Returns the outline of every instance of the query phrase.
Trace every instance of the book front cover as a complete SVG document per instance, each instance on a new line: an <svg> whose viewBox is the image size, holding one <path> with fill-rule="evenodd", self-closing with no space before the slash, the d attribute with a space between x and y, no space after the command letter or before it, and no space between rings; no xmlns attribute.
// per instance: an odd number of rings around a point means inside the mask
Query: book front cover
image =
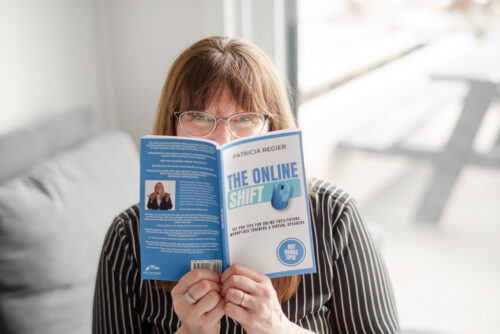
<svg viewBox="0 0 500 334"><path fill-rule="evenodd" d="M300 131L275 132L226 145L222 149L224 183L225 226L225 252L229 264L240 263L250 266L270 277L274 277L315 272L314 250L310 222L309 205L303 159Z"/></svg>

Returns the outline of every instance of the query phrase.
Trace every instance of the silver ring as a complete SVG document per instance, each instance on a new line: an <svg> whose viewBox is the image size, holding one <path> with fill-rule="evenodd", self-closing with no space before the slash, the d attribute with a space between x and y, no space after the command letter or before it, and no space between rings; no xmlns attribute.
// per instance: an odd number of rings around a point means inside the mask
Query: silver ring
<svg viewBox="0 0 500 334"><path fill-rule="evenodd" d="M243 306L244 301L246 294L245 290L244 292L243 290L244 293L240 303L239 302L239 306Z"/></svg>
<svg viewBox="0 0 500 334"><path fill-rule="evenodd" d="M186 299L188 303L193 304L194 304L198 301L192 297L187 290L185 294L185 299Z"/></svg>

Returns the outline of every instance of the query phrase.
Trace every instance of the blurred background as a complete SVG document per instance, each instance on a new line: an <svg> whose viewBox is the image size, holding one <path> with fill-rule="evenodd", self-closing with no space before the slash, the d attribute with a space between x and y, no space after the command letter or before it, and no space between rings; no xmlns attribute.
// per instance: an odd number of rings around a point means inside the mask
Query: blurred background
<svg viewBox="0 0 500 334"><path fill-rule="evenodd" d="M107 127L124 130L138 143L140 136L150 133L158 100L169 67L182 50L201 38L213 35L225 35L245 38L262 47L275 62L283 79L290 83L298 122L303 131L308 174L329 180L345 189L357 199L385 259L393 282L403 333L497 333L499 327L500 283L500 0L192 0L180 1L54 0L32 1L0 0L0 135L12 132L33 121L82 107L97 111L105 120Z"/></svg>

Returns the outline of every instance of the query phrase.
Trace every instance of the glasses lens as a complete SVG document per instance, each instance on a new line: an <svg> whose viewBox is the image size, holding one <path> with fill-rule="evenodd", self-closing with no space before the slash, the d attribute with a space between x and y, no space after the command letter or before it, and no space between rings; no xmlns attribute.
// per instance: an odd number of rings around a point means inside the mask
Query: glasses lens
<svg viewBox="0 0 500 334"><path fill-rule="evenodd" d="M231 116L229 120L229 125L231 130L236 136L241 137L249 136L258 134L263 130L266 119L263 114L255 113L242 113Z"/></svg>
<svg viewBox="0 0 500 334"><path fill-rule="evenodd" d="M187 112L183 112L180 116L179 119L182 130L187 134L191 136L201 137L209 135L212 131L214 127L216 120L214 116L204 112L191 111Z"/></svg>

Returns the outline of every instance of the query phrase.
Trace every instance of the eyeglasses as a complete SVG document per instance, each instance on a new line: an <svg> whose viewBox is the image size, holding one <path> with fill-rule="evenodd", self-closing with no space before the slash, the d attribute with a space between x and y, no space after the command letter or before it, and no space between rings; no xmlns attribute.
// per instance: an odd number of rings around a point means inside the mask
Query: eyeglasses
<svg viewBox="0 0 500 334"><path fill-rule="evenodd" d="M219 121L224 120L227 124L231 133L237 137L244 137L254 135L261 133L267 120L270 116L266 114L247 112L234 114L224 118L218 117L206 112L200 111L185 111L183 112L174 112L174 116L178 118L181 129L187 135L195 137L206 137L211 135L215 129Z"/></svg>

